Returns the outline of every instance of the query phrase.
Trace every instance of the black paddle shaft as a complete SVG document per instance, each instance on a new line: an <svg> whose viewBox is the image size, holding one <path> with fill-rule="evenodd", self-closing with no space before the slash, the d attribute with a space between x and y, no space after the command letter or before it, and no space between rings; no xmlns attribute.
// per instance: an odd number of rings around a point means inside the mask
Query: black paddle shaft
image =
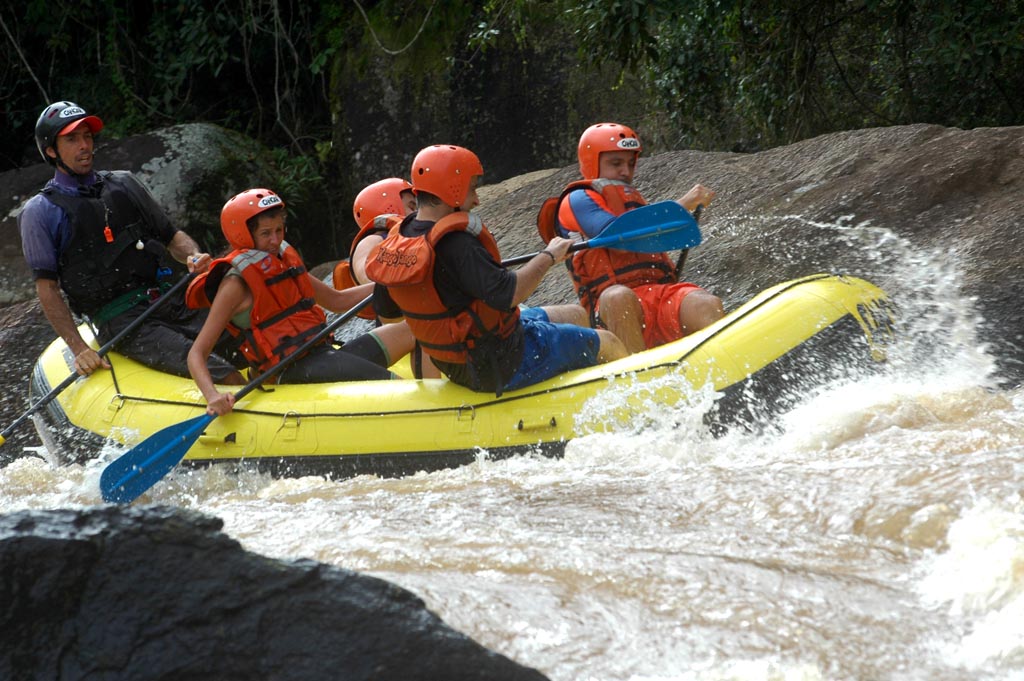
<svg viewBox="0 0 1024 681"><path fill-rule="evenodd" d="M101 357L106 355L125 337L139 328L157 308L179 290L190 282L195 274L190 274L180 280L158 299L149 305L149 307L126 327L109 341L100 347L97 352ZM79 378L78 372L72 372L68 377L42 397L0 434L0 446L9 435L22 423L41 408L45 406Z"/></svg>
<svg viewBox="0 0 1024 681"><path fill-rule="evenodd" d="M677 282L681 279L682 272L684 268L689 249L682 249L679 253L674 272ZM699 221L704 208L704 204L699 204L692 214L695 220Z"/></svg>

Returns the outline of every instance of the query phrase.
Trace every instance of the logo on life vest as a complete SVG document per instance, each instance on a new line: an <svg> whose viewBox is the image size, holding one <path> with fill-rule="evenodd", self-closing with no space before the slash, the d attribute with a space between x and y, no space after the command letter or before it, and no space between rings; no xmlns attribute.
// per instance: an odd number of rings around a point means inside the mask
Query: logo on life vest
<svg viewBox="0 0 1024 681"><path fill-rule="evenodd" d="M63 108L58 115L59 118L68 118L74 116L80 115L84 115L87 113L81 107L75 106Z"/></svg>
<svg viewBox="0 0 1024 681"><path fill-rule="evenodd" d="M400 252L383 248L379 248L378 253L375 260L385 266L400 266L411 267L415 265L418 257L414 254Z"/></svg>
<svg viewBox="0 0 1024 681"><path fill-rule="evenodd" d="M629 137L620 139L617 143L617 145L620 149L629 150L638 150L640 147L640 143L638 139L634 138L627 138Z"/></svg>
<svg viewBox="0 0 1024 681"><path fill-rule="evenodd" d="M283 203L279 196L275 195L269 195L260 199L257 205L260 209L265 209L275 205Z"/></svg>

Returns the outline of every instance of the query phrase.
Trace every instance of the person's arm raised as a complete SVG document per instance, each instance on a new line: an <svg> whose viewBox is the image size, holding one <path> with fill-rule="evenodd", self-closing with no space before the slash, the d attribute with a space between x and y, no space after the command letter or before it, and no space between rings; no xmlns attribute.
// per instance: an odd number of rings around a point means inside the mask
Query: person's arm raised
<svg viewBox="0 0 1024 681"><path fill-rule="evenodd" d="M695 184L683 197L676 202L693 214L698 206L703 206L707 207L715 197L714 191L700 184Z"/></svg>

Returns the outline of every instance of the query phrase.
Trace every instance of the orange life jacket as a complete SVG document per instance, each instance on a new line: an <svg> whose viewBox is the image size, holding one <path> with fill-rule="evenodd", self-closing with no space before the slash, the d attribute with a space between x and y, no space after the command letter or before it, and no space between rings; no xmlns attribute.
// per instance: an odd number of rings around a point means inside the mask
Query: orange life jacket
<svg viewBox="0 0 1024 681"><path fill-rule="evenodd" d="M613 248L588 248L579 251L566 263L576 292L583 306L593 313L601 292L616 283L632 288L645 285L673 283L677 281L674 264L666 254L637 253ZM560 196L545 200L537 219L538 232L547 244L557 233L558 218L562 203L571 191L589 189L600 193L609 211L617 216L647 203L631 184L615 180L597 179L577 181L569 184ZM582 232L580 226L573 221L561 225L564 230Z"/></svg>
<svg viewBox="0 0 1024 681"><path fill-rule="evenodd" d="M353 240L350 247L349 258L341 261L334 267L332 279L333 287L337 290L344 290L364 283L356 281L351 265L351 260L358 244L366 237L375 234L386 236L390 229L401 222L401 217L393 214L384 214L376 217L359 231ZM358 312L359 317L370 320L376 319L376 315L371 305Z"/></svg>
<svg viewBox="0 0 1024 681"><path fill-rule="evenodd" d="M424 236L408 237L401 235L399 225L392 228L387 238L371 252L366 268L368 277L385 286L395 303L400 307L415 338L429 355L438 360L454 364L469 363L469 352L490 340L508 338L519 324L519 307L506 311L491 307L478 299L459 309L449 309L442 301L434 285L435 247L442 237L456 231L465 231L478 238L496 262L500 262L500 256L495 239L476 215L464 212L455 212L441 219Z"/></svg>
<svg viewBox="0 0 1024 681"><path fill-rule="evenodd" d="M197 276L190 284L186 294L186 303L193 308L209 307L224 276L233 271L241 275L252 293L253 303L249 313L251 328L245 329L229 322L227 329L240 343L240 350L252 366L262 372L270 368L292 353L302 344L325 328L326 320L323 312L315 303L313 286L309 280L305 266L297 251L284 241L276 255L253 249L240 249L214 261L208 271Z"/></svg>

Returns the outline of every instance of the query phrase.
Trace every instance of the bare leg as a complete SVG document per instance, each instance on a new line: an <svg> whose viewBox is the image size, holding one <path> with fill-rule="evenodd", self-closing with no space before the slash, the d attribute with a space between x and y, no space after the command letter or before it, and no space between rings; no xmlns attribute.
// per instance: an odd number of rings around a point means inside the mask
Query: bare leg
<svg viewBox="0 0 1024 681"><path fill-rule="evenodd" d="M683 299L679 309L680 326L684 335L688 335L706 327L722 318L725 314L722 302L717 296L702 290L698 290L690 293Z"/></svg>
<svg viewBox="0 0 1024 681"><path fill-rule="evenodd" d="M589 316L586 310L581 306L577 304L566 304L562 305L545 306L542 308L548 316L550 323L565 323L583 327L590 327Z"/></svg>
<svg viewBox="0 0 1024 681"><path fill-rule="evenodd" d="M434 364L430 356L426 352L422 352L422 359L421 364L422 378L439 378L443 376L440 371Z"/></svg>
<svg viewBox="0 0 1024 681"><path fill-rule="evenodd" d="M394 363L412 351L415 344L415 339L405 321L397 323L386 324L376 328L371 333L382 343L388 355L389 362Z"/></svg>
<svg viewBox="0 0 1024 681"><path fill-rule="evenodd" d="M603 291L599 299L599 308L600 318L609 331L619 338L629 353L639 352L646 349L643 334L643 310L639 299L633 291L627 287L620 285L614 285Z"/></svg>
<svg viewBox="0 0 1024 681"><path fill-rule="evenodd" d="M240 386L246 384L246 381L240 372L236 371L228 375L219 381L219 385L236 385Z"/></svg>
<svg viewBox="0 0 1024 681"><path fill-rule="evenodd" d="M630 354L626 347L620 339L608 330L598 329L597 332L600 339L600 345L598 355L598 363L605 363L628 356Z"/></svg>
<svg viewBox="0 0 1024 681"><path fill-rule="evenodd" d="M385 324L371 331L384 346L388 354L388 358L393 364L412 351L415 346L415 339L406 322ZM436 367L429 356L424 352L422 356L422 378L440 378L442 374Z"/></svg>

